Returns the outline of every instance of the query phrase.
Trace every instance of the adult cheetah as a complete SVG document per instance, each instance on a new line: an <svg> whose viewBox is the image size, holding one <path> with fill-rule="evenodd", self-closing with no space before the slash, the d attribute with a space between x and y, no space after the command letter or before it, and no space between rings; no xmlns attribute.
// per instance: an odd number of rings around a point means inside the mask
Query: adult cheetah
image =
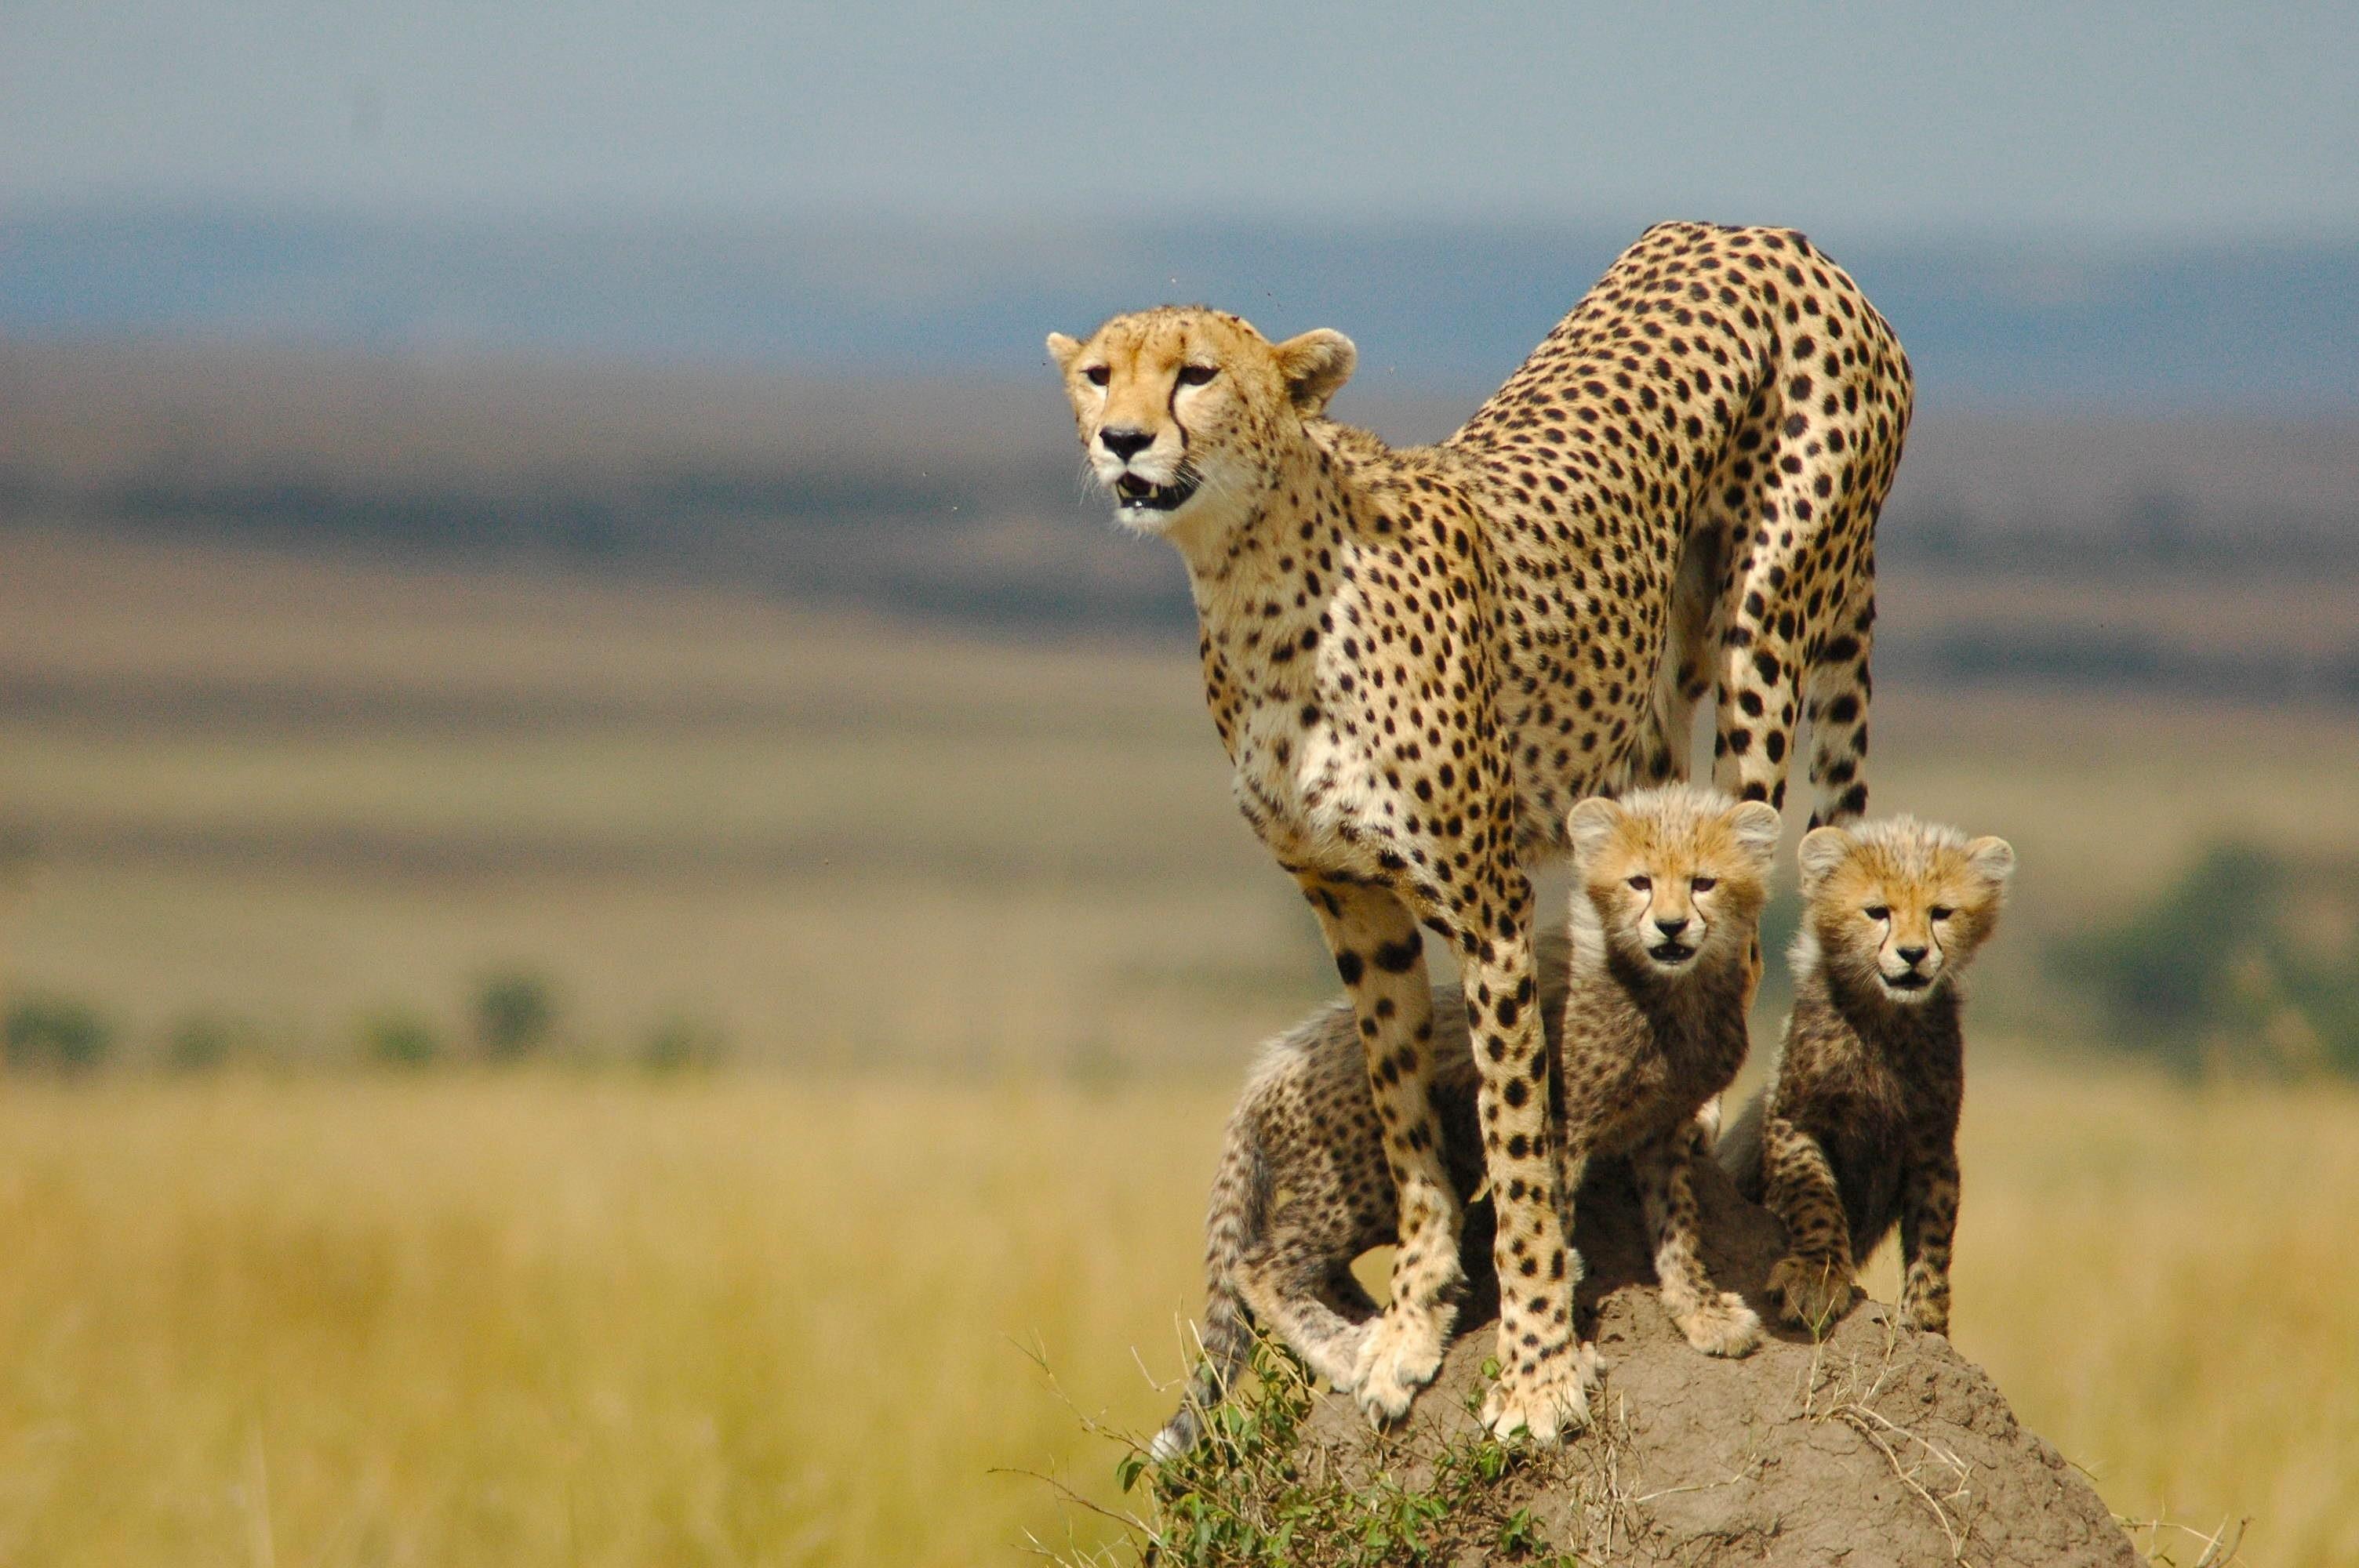
<svg viewBox="0 0 2359 1568"><path fill-rule="evenodd" d="M1169 538L1185 560L1199 615L1206 697L1247 820L1310 900L1354 1004L1401 1217L1390 1304L1364 1343L1351 1383L1372 1415L1399 1415L1437 1368L1456 1306L1459 1217L1429 1090L1433 1025L1419 925L1448 942L1459 968L1477 1061L1485 1167L1498 1200L1499 1378L1483 1413L1491 1428L1547 1443L1586 1419L1547 1109L1549 1063L1533 1008L1531 861L1564 851L1566 812L1586 794L1683 775L1692 707L1718 676L1717 785L1780 806L1797 715L1812 717L1818 821L1863 811L1874 522L1897 463L1912 400L1908 365L1889 328L1844 274L1794 232L1672 222L1648 230L1465 426L1438 446L1396 449L1324 416L1357 358L1348 338L1320 330L1273 345L1240 317L1202 308L1163 308L1114 318L1083 341L1050 334L1090 465L1126 524Z"/></svg>

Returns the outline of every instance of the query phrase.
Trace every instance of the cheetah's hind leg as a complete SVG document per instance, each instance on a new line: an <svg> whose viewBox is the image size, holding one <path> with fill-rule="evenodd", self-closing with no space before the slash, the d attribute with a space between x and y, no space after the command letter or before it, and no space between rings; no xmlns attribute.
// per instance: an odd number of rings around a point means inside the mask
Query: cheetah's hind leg
<svg viewBox="0 0 2359 1568"><path fill-rule="evenodd" d="M1332 1276L1303 1258L1281 1256L1249 1259L1240 1271L1239 1290L1256 1320L1302 1359L1310 1370L1341 1392L1355 1392L1375 1325L1384 1321L1362 1292L1358 1302L1338 1310ZM1353 1316L1352 1307L1364 1304L1367 1315Z"/></svg>

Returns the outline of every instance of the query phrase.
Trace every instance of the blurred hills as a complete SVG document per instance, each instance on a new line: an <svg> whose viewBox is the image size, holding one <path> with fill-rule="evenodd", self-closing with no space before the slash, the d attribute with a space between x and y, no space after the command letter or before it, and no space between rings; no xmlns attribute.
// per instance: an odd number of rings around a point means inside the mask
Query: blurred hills
<svg viewBox="0 0 2359 1568"><path fill-rule="evenodd" d="M1370 385L1464 396L1493 387L1635 235L1631 230L1527 224L1025 221L935 225L821 216L766 223L679 219L599 222L385 221L313 212L21 204L0 216L0 335L17 337L202 336L411 354L451 351L712 362L893 376L1013 374L1041 363L1040 338L1050 327L1079 332L1114 311L1163 300L1206 300L1241 310L1274 334L1334 325L1357 339ZM2359 413L2359 361L2349 352L2359 311L2359 243L2259 236L2247 243L2073 243L2031 236L1866 238L1821 232L1816 239L1856 276L1909 345L1930 407L2072 406L2124 415Z"/></svg>
<svg viewBox="0 0 2359 1568"><path fill-rule="evenodd" d="M730 584L783 597L943 617L1009 632L1181 633L1192 615L1172 552L1121 535L1088 488L1039 337L1147 299L1199 297L1240 306L1274 334L1332 322L1356 336L1364 367L1336 411L1402 442L1445 436L1582 291L1627 236L1512 228L928 232L876 226L383 226L350 220L91 210L0 218L0 524L180 533L444 564L533 563L612 577ZM2177 690L2240 699L2359 704L2359 250L2322 245L2070 253L1997 244L1855 247L1828 241L1897 323L1920 372L1919 419L1878 540L1887 615L1879 674Z"/></svg>

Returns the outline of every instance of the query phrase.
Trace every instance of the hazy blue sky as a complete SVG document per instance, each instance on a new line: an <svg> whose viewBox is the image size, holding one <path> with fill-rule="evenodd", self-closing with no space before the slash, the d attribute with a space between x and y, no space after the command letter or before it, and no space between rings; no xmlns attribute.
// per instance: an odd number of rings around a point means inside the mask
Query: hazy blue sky
<svg viewBox="0 0 2359 1568"><path fill-rule="evenodd" d="M1484 6L1075 3L947 5L464 0L329 6L268 0L0 0L0 199L285 201L371 211L690 209L778 215L821 206L916 215L1020 215L1079 205L1112 218L1299 211L1369 218L1704 216L1789 222L1829 234L1895 236L1919 227L2052 229L2087 235L2359 234L2359 5L2274 4Z"/></svg>

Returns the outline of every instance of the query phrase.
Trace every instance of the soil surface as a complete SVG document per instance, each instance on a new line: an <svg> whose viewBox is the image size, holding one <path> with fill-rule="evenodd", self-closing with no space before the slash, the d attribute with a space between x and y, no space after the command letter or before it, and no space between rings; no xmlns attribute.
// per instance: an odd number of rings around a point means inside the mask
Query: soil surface
<svg viewBox="0 0 2359 1568"><path fill-rule="evenodd" d="M1582 1320L1607 1362L1594 1422L1557 1454L1529 1457L1498 1482L1557 1550L1593 1560L1718 1568L1724 1564L1841 1564L1847 1568L1932 1564L2137 1564L2143 1561L2094 1489L2053 1447L2019 1424L1995 1384L1940 1336L1899 1326L1887 1305L1860 1302L1821 1343L1777 1323L1763 1285L1785 1242L1781 1227L1703 1162L1696 1172L1708 1265L1721 1288L1739 1292L1771 1328L1764 1346L1742 1360L1711 1358L1687 1345L1658 1301L1627 1169L1609 1162L1597 1167L1579 1204L1579 1242L1589 1271L1581 1294ZM1476 1302L1438 1378L1398 1429L1374 1434L1349 1399L1330 1393L1312 1416L1308 1437L1350 1476L1385 1470L1409 1483L1441 1440L1472 1433L1494 1330ZM1470 1251L1487 1247L1487 1226L1469 1223Z"/></svg>

